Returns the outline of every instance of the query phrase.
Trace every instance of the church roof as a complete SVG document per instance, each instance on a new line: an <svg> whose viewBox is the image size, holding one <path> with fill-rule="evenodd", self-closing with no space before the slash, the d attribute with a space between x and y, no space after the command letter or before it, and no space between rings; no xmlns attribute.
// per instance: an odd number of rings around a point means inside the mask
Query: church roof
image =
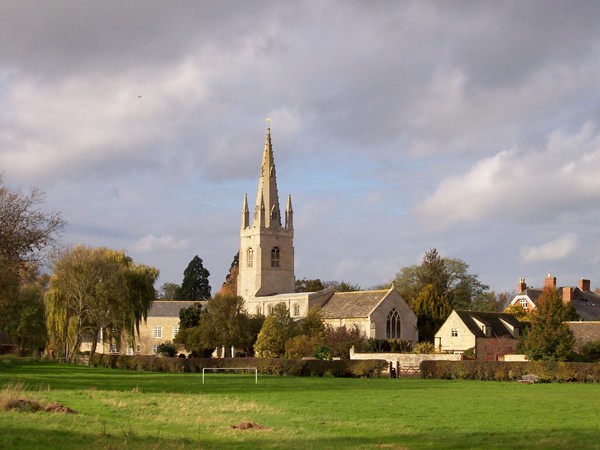
<svg viewBox="0 0 600 450"><path fill-rule="evenodd" d="M371 291L339 292L335 292L328 302L324 305L320 311L321 315L324 319L340 319L368 317L377 306L383 301L391 290L373 290Z"/></svg>
<svg viewBox="0 0 600 450"><path fill-rule="evenodd" d="M180 301L169 300L165 301L154 301L151 306L148 312L148 317L179 317L179 313L181 309L184 309L198 303L204 307L207 302L205 301Z"/></svg>

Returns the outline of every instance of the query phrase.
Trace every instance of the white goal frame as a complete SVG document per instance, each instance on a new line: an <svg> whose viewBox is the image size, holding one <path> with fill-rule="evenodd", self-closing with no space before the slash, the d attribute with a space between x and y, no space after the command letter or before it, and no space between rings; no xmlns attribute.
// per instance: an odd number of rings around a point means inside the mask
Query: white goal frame
<svg viewBox="0 0 600 450"><path fill-rule="evenodd" d="M257 368L255 367L241 367L237 368L203 368L202 371L202 384L205 384L205 371L208 370L214 371L223 370L241 370L254 371L255 377L255 382L257 385L258 381L258 377Z"/></svg>

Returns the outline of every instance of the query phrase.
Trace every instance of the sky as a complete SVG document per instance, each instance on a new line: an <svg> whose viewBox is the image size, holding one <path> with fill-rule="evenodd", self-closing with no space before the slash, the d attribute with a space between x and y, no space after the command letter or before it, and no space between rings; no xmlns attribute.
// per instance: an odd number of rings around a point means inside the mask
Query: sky
<svg viewBox="0 0 600 450"><path fill-rule="evenodd" d="M187 263L197 254L210 272L213 292L218 290L238 249L243 195L254 203L266 128L270 125L281 202L291 193L294 209L296 278L345 281L368 288L389 282L402 267L419 264L425 252L436 247L442 256L461 259L494 291L514 291L521 276L530 286L541 287L548 271L557 277L557 285L575 285L582 276L591 280L592 289L600 284L600 1L533 1L202 1L106 0L60 1L0 0L0 173L5 185L25 191L34 186L45 192L44 211L59 211L68 224L61 239L62 245L102 246L123 250L136 261L160 269L157 287L166 282L181 283Z"/></svg>

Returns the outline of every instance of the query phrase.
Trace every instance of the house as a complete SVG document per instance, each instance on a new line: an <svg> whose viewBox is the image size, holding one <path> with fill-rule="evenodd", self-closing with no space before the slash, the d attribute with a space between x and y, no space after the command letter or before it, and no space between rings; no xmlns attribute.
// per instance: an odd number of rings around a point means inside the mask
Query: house
<svg viewBox="0 0 600 450"><path fill-rule="evenodd" d="M96 350L97 353L136 355L151 355L156 354L158 345L168 342L172 342L179 331L179 313L181 309L187 308L195 304L206 305L207 301L157 301L152 302L148 312L147 320L140 323L139 333L139 337L136 336L133 346L124 339L122 343L123 347L119 348L116 343L104 339L101 332L98 338L98 342ZM82 343L81 351L90 350L92 341L88 340Z"/></svg>
<svg viewBox="0 0 600 450"><path fill-rule="evenodd" d="M593 321L600 320L600 296L591 290L591 284L589 279L580 278L578 286L557 287L556 276L554 278L549 272L544 283L544 288L557 289L562 298L564 303L571 303L575 310L583 321ZM536 303L544 289L528 288L524 278L520 278L518 283L517 290L518 293L508 306L519 305L529 313L536 308Z"/></svg>
<svg viewBox="0 0 600 450"><path fill-rule="evenodd" d="M477 360L504 360L504 355L515 353L521 332L522 325L512 314L491 312L461 311L453 310L435 335L434 342L438 351L449 353L462 353L473 348Z"/></svg>
<svg viewBox="0 0 600 450"><path fill-rule="evenodd" d="M255 205L251 214L246 193L243 199L241 218L239 265L237 281L237 294L244 299L248 313L269 315L277 303L284 303L295 320L303 319L311 308L319 308L324 322L336 326L348 326L357 325L369 338L400 338L416 342L418 338L416 317L406 303L394 289L348 293L336 292L333 288L310 293L295 293L294 254L294 215L291 196L287 197L286 209L281 213L270 129L267 129L259 178Z"/></svg>

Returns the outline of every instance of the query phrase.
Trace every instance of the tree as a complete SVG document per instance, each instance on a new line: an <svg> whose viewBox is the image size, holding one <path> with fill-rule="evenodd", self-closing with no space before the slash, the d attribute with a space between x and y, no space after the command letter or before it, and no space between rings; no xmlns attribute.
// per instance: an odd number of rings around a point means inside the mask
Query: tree
<svg viewBox="0 0 600 450"><path fill-rule="evenodd" d="M234 256L228 273L226 276L225 281L222 285L220 293L224 295L237 295L237 281L239 270L239 250Z"/></svg>
<svg viewBox="0 0 600 450"><path fill-rule="evenodd" d="M255 353L257 357L278 358L284 356L285 352L285 345L288 340L294 336L295 327L294 322L290 315L286 305L282 303L278 303L273 309L273 313L266 318L254 346Z"/></svg>
<svg viewBox="0 0 600 450"><path fill-rule="evenodd" d="M251 353L255 340L264 320L263 316L249 316L243 307L244 300L238 296L217 294L214 298L209 300L206 309L202 311L199 322L196 326L180 331L175 339L176 343L183 344L189 352L203 353L208 349L224 346L228 349L232 346L243 350L247 353Z"/></svg>
<svg viewBox="0 0 600 450"><path fill-rule="evenodd" d="M304 278L299 280L296 280L295 285L295 292L299 293L304 292L316 292L325 288L323 284L320 279L308 279Z"/></svg>
<svg viewBox="0 0 600 450"><path fill-rule="evenodd" d="M45 296L47 323L51 349L71 361L79 350L83 338L88 337L92 342L91 354L95 353L97 337L101 332L104 338L120 345L123 335L133 344L139 333L139 326L142 320L146 320L149 307L155 296L154 283L158 277L158 269L136 263L123 252L104 248L91 248L83 246L63 250L54 260L50 287Z"/></svg>
<svg viewBox="0 0 600 450"><path fill-rule="evenodd" d="M166 282L161 286L160 293L158 298L162 300L175 300L178 296L181 286L175 283Z"/></svg>
<svg viewBox="0 0 600 450"><path fill-rule="evenodd" d="M325 337L327 329L322 319L318 308L310 308L305 318L302 319L299 324L299 334L286 341L285 346L285 354L286 358L299 359L303 357L316 356L317 350L325 345Z"/></svg>
<svg viewBox="0 0 600 450"><path fill-rule="evenodd" d="M468 273L469 265L460 259L442 258L434 247L425 254L420 265L404 267L397 274L394 280L394 285L400 294L411 307L416 298L426 286L431 285L437 296L445 298L453 309L471 309L475 305L484 305L489 299L489 287L478 280L478 276ZM477 308L489 308L483 306Z"/></svg>
<svg viewBox="0 0 600 450"><path fill-rule="evenodd" d="M325 345L333 357L338 357L342 359L349 359L349 352L352 346L358 351L367 346L367 340L365 335L356 324L349 329L344 325L340 327L327 326L325 340Z"/></svg>
<svg viewBox="0 0 600 450"><path fill-rule="evenodd" d="M523 349L528 358L534 360L564 361L568 359L573 352L575 341L573 333L564 322L570 319L572 313L564 304L560 295L556 289L545 288L536 303L536 308L531 314L531 326L523 341Z"/></svg>
<svg viewBox="0 0 600 450"><path fill-rule="evenodd" d="M211 288L209 282L209 271L204 268L202 260L196 255L190 262L185 270L181 288L178 294L178 300L202 300L209 299L211 295Z"/></svg>
<svg viewBox="0 0 600 450"><path fill-rule="evenodd" d="M44 200L44 194L39 190L33 189L27 194L19 190L12 190L5 186L0 176L0 330L5 330L14 341L23 343L22 351L30 345L23 342L23 327L25 323L35 323L26 321L20 314L39 316L33 311L39 308L39 297L27 292L48 252L53 249L65 225L59 213L46 213L39 210Z"/></svg>
<svg viewBox="0 0 600 450"><path fill-rule="evenodd" d="M417 317L417 325L419 332L419 340L424 341L433 342L434 338L436 332L451 313L452 309L449 304L443 296L439 295L434 285L428 284L418 295L413 302L413 311Z"/></svg>
<svg viewBox="0 0 600 450"><path fill-rule="evenodd" d="M339 282L337 281L327 281L322 284L326 288L332 287L341 292L348 292L359 291L362 289L359 285L344 281Z"/></svg>

